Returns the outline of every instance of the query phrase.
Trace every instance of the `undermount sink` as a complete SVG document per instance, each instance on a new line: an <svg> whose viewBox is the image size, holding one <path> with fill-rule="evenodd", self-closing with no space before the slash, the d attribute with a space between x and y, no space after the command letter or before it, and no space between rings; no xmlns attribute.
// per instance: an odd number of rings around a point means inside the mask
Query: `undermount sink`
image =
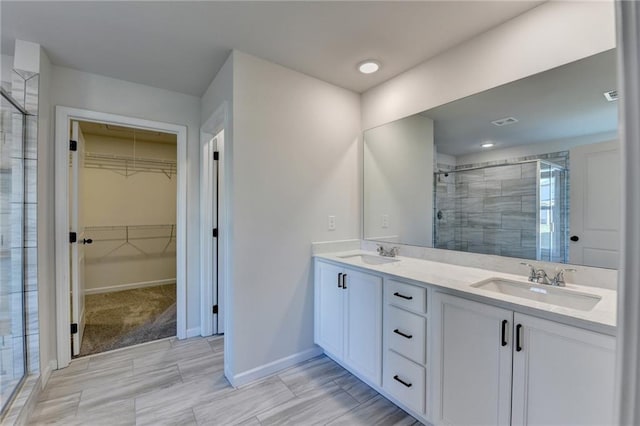
<svg viewBox="0 0 640 426"><path fill-rule="evenodd" d="M590 311L601 300L600 296L587 293L578 292L568 289L533 283L521 282L498 278L490 278L473 284L472 283L471 287L479 288L506 295L523 298L534 301L548 303L554 305L585 311Z"/></svg>
<svg viewBox="0 0 640 426"><path fill-rule="evenodd" d="M374 265L378 265L391 263L398 262L399 259L392 258L372 255L364 254L354 254L352 255L339 256L340 258L345 259L350 259L359 260L366 264Z"/></svg>

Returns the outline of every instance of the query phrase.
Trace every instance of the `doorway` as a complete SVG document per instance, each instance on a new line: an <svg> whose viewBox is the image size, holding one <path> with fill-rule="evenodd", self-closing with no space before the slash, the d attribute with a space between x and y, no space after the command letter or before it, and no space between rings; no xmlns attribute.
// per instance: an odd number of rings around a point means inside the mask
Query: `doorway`
<svg viewBox="0 0 640 426"><path fill-rule="evenodd" d="M169 337L176 336L176 248L175 239L176 217L176 135L167 133L101 123L73 120L71 127L71 140L75 142L71 156L71 229L77 233L76 243L71 245L71 309L74 331L71 335L73 356L84 356Z"/></svg>
<svg viewBox="0 0 640 426"><path fill-rule="evenodd" d="M83 356L169 336L186 337L186 291L185 287L186 217L186 131L185 127L89 111L56 107L56 283L58 368L66 367L73 356Z"/></svg>

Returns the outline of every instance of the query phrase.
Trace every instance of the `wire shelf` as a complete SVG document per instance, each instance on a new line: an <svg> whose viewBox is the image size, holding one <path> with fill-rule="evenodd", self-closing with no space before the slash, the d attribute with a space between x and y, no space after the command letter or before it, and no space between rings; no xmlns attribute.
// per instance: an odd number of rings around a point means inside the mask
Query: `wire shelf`
<svg viewBox="0 0 640 426"><path fill-rule="evenodd" d="M173 160L150 158L86 152L84 158L84 167L89 168L100 169L112 171L126 177L132 176L138 173L162 173L170 179L177 174L177 162Z"/></svg>

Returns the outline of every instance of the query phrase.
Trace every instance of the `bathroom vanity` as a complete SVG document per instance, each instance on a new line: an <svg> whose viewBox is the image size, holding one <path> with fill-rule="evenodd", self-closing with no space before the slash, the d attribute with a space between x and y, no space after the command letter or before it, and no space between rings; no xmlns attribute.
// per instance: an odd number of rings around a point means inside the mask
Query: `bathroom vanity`
<svg viewBox="0 0 640 426"><path fill-rule="evenodd" d="M439 425L494 424L506 425L543 424L610 424L613 414L616 291L609 289L568 284L562 288L528 282L527 277L406 257L386 258L370 252L355 251L315 255L315 341L325 353L382 394L423 422Z"/></svg>

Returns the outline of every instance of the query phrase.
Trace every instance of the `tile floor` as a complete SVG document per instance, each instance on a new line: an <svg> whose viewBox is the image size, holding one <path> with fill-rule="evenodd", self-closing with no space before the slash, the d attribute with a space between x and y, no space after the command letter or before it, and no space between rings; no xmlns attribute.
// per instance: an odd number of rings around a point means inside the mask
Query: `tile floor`
<svg viewBox="0 0 640 426"><path fill-rule="evenodd" d="M195 338L179 341L171 338L112 352L74 360L68 368L53 373L30 419L30 424L99 425L270 425L274 424L317 425L420 425L416 420L384 398L327 357L320 356L255 383L234 390L223 376L223 338Z"/></svg>

